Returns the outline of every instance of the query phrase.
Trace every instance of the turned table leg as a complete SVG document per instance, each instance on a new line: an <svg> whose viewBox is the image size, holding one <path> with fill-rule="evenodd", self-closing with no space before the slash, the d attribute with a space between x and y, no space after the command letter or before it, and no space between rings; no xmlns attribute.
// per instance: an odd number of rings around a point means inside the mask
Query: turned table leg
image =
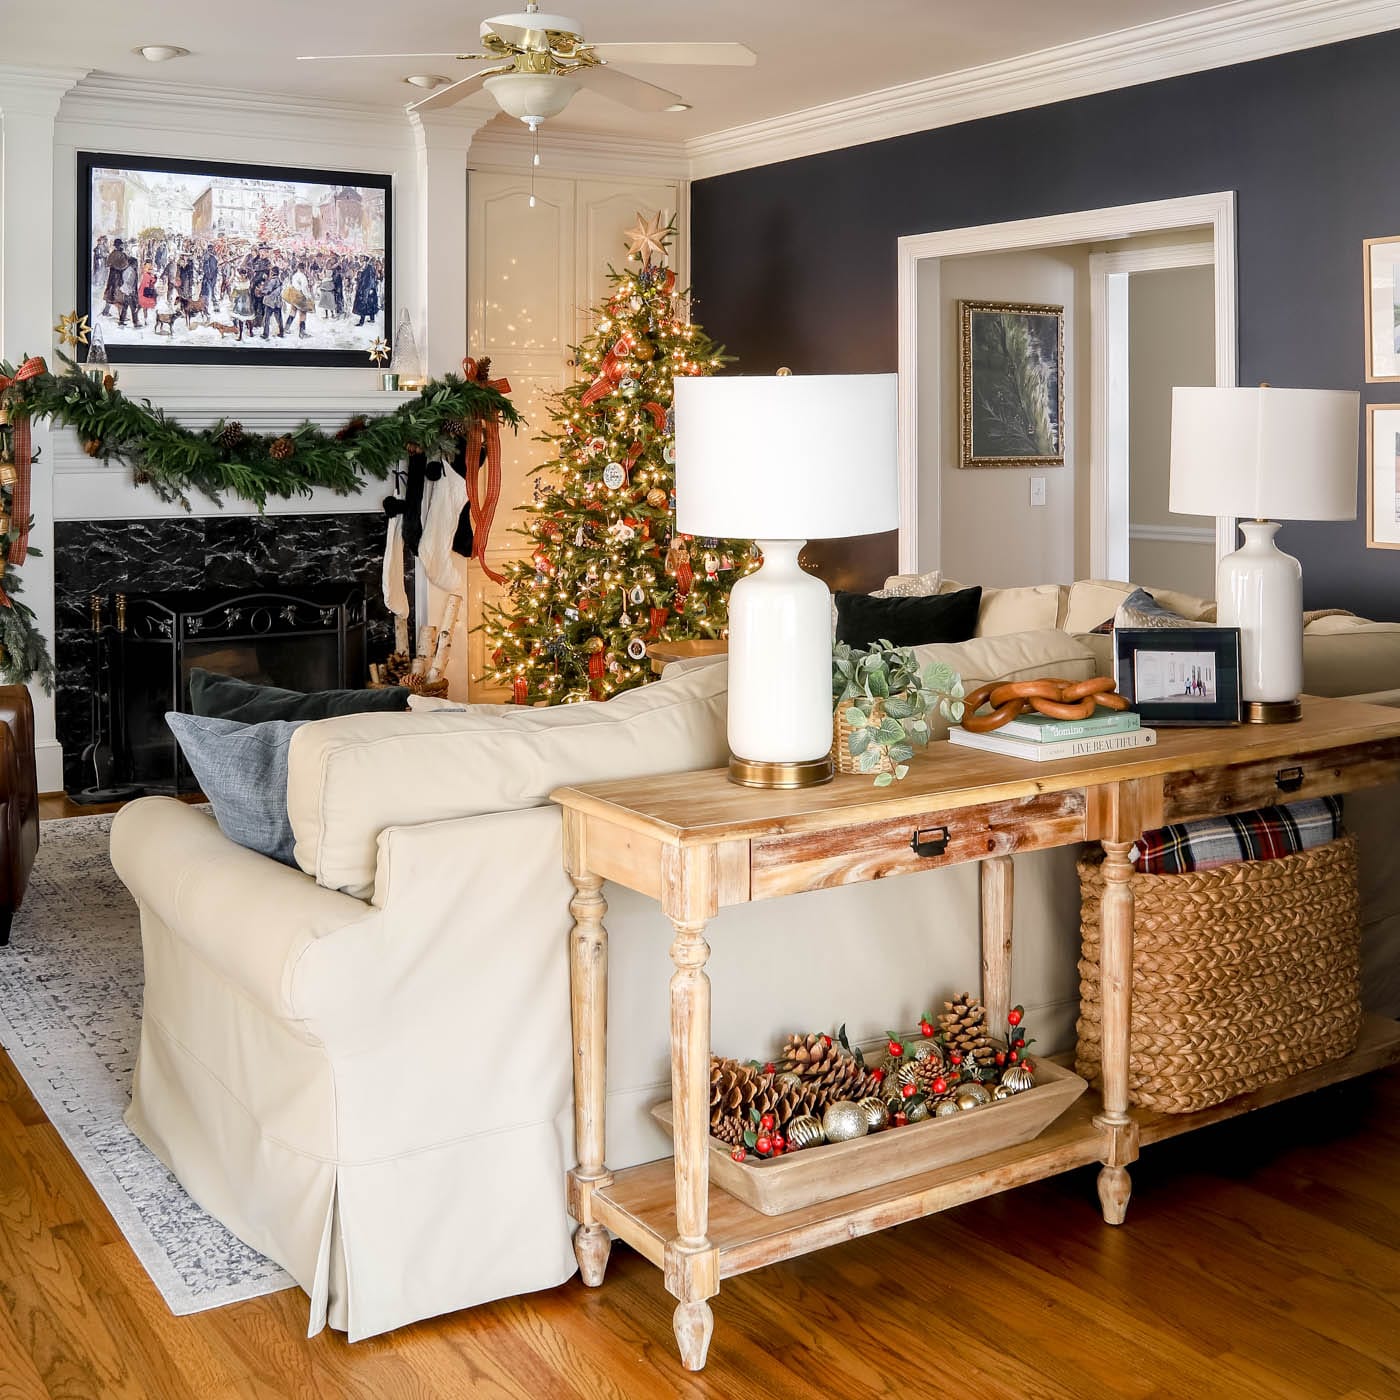
<svg viewBox="0 0 1400 1400"><path fill-rule="evenodd" d="M1134 898L1130 882L1132 841L1104 841L1104 886L1100 914L1100 979L1102 1010L1102 1057L1103 1111L1094 1120L1105 1133L1107 1146L1098 1180L1098 1193L1105 1222L1123 1224L1132 1187L1126 1166L1137 1157L1137 1127L1128 1112L1129 1100L1130 1028L1133 965Z"/></svg>
<svg viewBox="0 0 1400 1400"><path fill-rule="evenodd" d="M670 1020L677 1234L664 1251L666 1287L679 1301L673 1316L674 1333L685 1368L694 1372L703 1368L713 1329L713 1313L707 1299L718 1291L718 1254L708 1238L708 1173L710 1022L710 983L704 969L709 953L702 922L674 920L675 938L670 952L675 968L670 984Z"/></svg>
<svg viewBox="0 0 1400 1400"><path fill-rule="evenodd" d="M980 865L980 899L982 962L982 997L990 1033L998 1036L1006 1033L1010 996L1012 946L1013 858L1007 855L988 857Z"/></svg>
<svg viewBox="0 0 1400 1400"><path fill-rule="evenodd" d="M591 1192L613 1180L604 1164L605 1142L607 974L607 932L602 920L608 908L601 892L602 878L581 868L570 872L576 892L569 906L574 919L570 942L571 1015L577 1166L569 1173L569 1209L579 1225L573 1241L583 1283L591 1287L601 1286L610 1251L610 1239L607 1229L592 1218Z"/></svg>

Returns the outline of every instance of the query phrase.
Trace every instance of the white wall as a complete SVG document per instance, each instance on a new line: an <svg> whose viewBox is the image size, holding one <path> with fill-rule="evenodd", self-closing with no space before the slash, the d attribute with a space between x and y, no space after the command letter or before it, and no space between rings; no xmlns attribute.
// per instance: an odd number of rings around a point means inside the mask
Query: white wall
<svg viewBox="0 0 1400 1400"><path fill-rule="evenodd" d="M922 260L918 266L921 399L936 395L936 412L919 411L920 425L936 424L920 447L921 480L927 485L930 472L937 472L938 500L921 521L920 539L929 539L937 521L939 544L938 563L946 576L999 588L1048 581L1071 582L1076 576L1076 501L1082 491L1087 500L1087 436L1079 426L1088 421L1081 400L1088 369L1088 338L1080 329L1087 324L1088 250L1064 247L1041 251ZM965 299L1027 302L1065 306L1065 467L966 469L959 468L958 349L960 332L958 302ZM1030 506L1030 481L1033 476L1046 479L1046 506ZM920 502L931 503L933 493L921 487Z"/></svg>
<svg viewBox="0 0 1400 1400"><path fill-rule="evenodd" d="M1185 267L1132 273L1128 278L1130 579L1208 597L1215 596L1215 558L1214 519L1174 514L1169 510L1171 391L1174 386L1208 386L1215 382L1214 303L1214 270L1210 267ZM1182 532L1199 531L1200 539L1184 538Z"/></svg>

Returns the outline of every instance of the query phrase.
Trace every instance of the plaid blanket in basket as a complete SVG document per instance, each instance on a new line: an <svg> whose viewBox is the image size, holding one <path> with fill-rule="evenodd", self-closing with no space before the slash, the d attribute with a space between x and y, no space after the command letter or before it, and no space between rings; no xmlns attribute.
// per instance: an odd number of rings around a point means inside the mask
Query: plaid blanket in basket
<svg viewBox="0 0 1400 1400"><path fill-rule="evenodd" d="M1137 874L1177 874L1204 870L1239 861L1275 859L1329 843L1341 835L1341 799L1329 796L1232 815L1169 825L1144 833L1131 854Z"/></svg>

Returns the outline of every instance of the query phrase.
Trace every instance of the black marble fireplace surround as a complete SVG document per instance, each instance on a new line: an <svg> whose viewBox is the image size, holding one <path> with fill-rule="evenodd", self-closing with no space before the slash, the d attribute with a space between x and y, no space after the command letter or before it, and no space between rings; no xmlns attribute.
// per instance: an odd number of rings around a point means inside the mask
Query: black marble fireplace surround
<svg viewBox="0 0 1400 1400"><path fill-rule="evenodd" d="M367 659L382 660L392 648L393 623L380 594L385 522L380 512L333 514L183 517L150 519L57 521L54 550L57 635L55 652L57 738L63 747L65 787L72 792L92 784L93 776L83 770L81 757L90 737L92 642L89 597L95 593L162 593L200 590L319 589L333 583L361 582L367 596Z"/></svg>

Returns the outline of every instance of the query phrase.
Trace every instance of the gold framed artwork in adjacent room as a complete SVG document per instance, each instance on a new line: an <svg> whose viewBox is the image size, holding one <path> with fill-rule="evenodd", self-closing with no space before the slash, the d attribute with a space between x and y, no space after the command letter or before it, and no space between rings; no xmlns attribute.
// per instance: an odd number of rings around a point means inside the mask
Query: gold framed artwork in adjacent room
<svg viewBox="0 0 1400 1400"><path fill-rule="evenodd" d="M959 466L964 468L1064 466L1064 306L964 300L959 302Z"/></svg>
<svg viewBox="0 0 1400 1400"><path fill-rule="evenodd" d="M1367 548L1400 549L1400 404L1367 406L1367 500Z"/></svg>
<svg viewBox="0 0 1400 1400"><path fill-rule="evenodd" d="M1400 381L1400 235L1363 240L1363 253L1365 292L1365 377L1367 382Z"/></svg>

